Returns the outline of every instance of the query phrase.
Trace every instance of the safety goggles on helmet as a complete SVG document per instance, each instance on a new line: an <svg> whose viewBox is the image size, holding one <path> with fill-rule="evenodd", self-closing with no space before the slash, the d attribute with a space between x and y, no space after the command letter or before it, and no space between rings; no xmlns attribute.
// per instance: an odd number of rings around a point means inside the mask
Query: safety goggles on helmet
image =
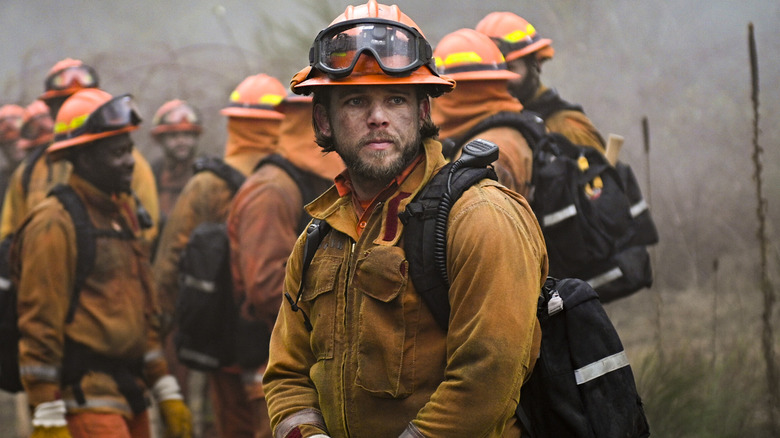
<svg viewBox="0 0 780 438"><path fill-rule="evenodd" d="M177 124L181 123L198 124L200 123L200 118L196 110L188 105L179 105L161 116L159 122L161 124Z"/></svg>
<svg viewBox="0 0 780 438"><path fill-rule="evenodd" d="M309 59L311 66L334 79L344 78L351 74L360 56L364 53L371 53L384 73L390 76L407 76L421 66L427 64L431 65L432 51L431 47L422 34L416 29L395 21L376 18L362 18L338 23L325 29L318 34L310 51Z"/></svg>
<svg viewBox="0 0 780 438"><path fill-rule="evenodd" d="M94 88L98 86L97 81L97 76L95 72L90 66L84 65L79 65L65 68L52 74L46 78L45 85L45 90L64 90L76 85L85 88Z"/></svg>
<svg viewBox="0 0 780 438"><path fill-rule="evenodd" d="M59 141L85 134L95 134L118 130L130 126L137 126L142 121L130 94L126 94L113 98L99 107L91 113L83 116L72 119L68 126L55 125L55 141Z"/></svg>

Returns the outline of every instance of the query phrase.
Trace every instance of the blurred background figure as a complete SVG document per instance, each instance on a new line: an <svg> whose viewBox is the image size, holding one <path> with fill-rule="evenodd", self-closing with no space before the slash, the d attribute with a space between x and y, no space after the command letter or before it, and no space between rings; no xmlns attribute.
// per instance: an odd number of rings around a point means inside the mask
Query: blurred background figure
<svg viewBox="0 0 780 438"><path fill-rule="evenodd" d="M199 111L184 100L174 99L163 104L156 112L152 121L153 125L151 134L156 143L163 150L163 156L152 164L152 168L157 186L160 205L161 221L161 228L186 183L193 174L193 162L198 150L198 143L202 130L202 121Z"/></svg>
<svg viewBox="0 0 780 438"><path fill-rule="evenodd" d="M11 174L24 157L24 152L19 146L25 111L23 107L13 104L8 104L0 107L0 147L4 162L4 166L0 171L0 188L4 192L8 184Z"/></svg>

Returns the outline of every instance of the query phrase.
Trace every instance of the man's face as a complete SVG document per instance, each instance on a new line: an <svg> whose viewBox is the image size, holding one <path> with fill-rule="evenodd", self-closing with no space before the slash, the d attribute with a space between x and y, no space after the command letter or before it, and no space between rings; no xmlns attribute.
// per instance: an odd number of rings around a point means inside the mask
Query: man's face
<svg viewBox="0 0 780 438"><path fill-rule="evenodd" d="M80 159L83 164L79 171L81 176L106 193L130 192L135 160L132 154L134 144L129 134L125 133L99 140L82 153Z"/></svg>
<svg viewBox="0 0 780 438"><path fill-rule="evenodd" d="M161 134L159 140L164 149L165 155L172 160L179 162L187 161L194 156L198 137L197 133L189 132L169 132Z"/></svg>
<svg viewBox="0 0 780 438"><path fill-rule="evenodd" d="M329 108L319 105L314 108L315 120L323 135L333 137L336 152L340 155L347 167L353 180L361 180L376 183L387 183L403 171L419 152L420 144L420 126L430 110L428 99L419 99L414 85L374 86L333 86Z"/></svg>
<svg viewBox="0 0 780 438"><path fill-rule="evenodd" d="M25 155L25 151L19 148L19 143L18 139L13 141L0 143L0 151L2 151L3 157L6 161L9 167L14 168L23 160Z"/></svg>
<svg viewBox="0 0 780 438"><path fill-rule="evenodd" d="M524 104L533 98L540 84L539 73L540 75L540 64L536 61L534 53L533 54L507 62L507 69L520 75L521 78L509 81L508 86L509 93Z"/></svg>

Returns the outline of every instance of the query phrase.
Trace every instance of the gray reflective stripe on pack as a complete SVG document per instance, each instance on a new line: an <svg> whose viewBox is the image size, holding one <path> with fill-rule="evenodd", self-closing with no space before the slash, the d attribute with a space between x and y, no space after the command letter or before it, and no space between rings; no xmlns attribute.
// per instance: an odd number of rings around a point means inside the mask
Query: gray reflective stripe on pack
<svg viewBox="0 0 780 438"><path fill-rule="evenodd" d="M587 382L602 376L608 373L630 365L625 351L622 351L613 355L609 356L580 368L574 371L575 378L577 385L581 385Z"/></svg>
<svg viewBox="0 0 780 438"><path fill-rule="evenodd" d="M548 227L556 224L568 218L573 217L577 215L576 205L572 204L564 208L555 212L545 215L542 219L543 226Z"/></svg>
<svg viewBox="0 0 780 438"><path fill-rule="evenodd" d="M623 276L623 273L620 267L616 267L608 271L591 279L587 280L587 282L594 290L601 286L619 278Z"/></svg>
<svg viewBox="0 0 780 438"><path fill-rule="evenodd" d="M19 372L21 376L33 377L34 378L51 382L59 382L61 373L60 368L55 366L47 365L28 365L24 366L20 366Z"/></svg>
<svg viewBox="0 0 780 438"><path fill-rule="evenodd" d="M645 211L648 210L648 206L647 202L643 199L638 202L632 205L630 209L630 213L633 219L639 215Z"/></svg>
<svg viewBox="0 0 780 438"><path fill-rule="evenodd" d="M180 358L190 360L194 362L202 364L209 367L215 368L219 367L219 359L215 357L204 354L200 352L184 348L178 349L178 354Z"/></svg>
<svg viewBox="0 0 780 438"><path fill-rule="evenodd" d="M212 293L216 291L216 286L213 281L209 281L198 279L190 275L183 275L183 281L185 286L199 290L208 293Z"/></svg>
<svg viewBox="0 0 780 438"><path fill-rule="evenodd" d="M10 279L4 277L0 277L0 290L9 290L11 287L11 283Z"/></svg>

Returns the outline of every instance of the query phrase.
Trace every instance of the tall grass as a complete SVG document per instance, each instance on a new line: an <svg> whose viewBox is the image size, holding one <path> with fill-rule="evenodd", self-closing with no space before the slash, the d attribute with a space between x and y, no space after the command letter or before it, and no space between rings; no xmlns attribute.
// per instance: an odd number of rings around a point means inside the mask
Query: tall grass
<svg viewBox="0 0 780 438"><path fill-rule="evenodd" d="M766 384L762 368L749 365L760 362L760 354L755 347L755 339L742 342L736 342L713 363L711 353L694 348L679 347L671 351L667 350L663 358L655 354L648 354L639 360L634 368L639 392L642 397L653 437L696 438L772 438L766 403L767 399Z"/></svg>

